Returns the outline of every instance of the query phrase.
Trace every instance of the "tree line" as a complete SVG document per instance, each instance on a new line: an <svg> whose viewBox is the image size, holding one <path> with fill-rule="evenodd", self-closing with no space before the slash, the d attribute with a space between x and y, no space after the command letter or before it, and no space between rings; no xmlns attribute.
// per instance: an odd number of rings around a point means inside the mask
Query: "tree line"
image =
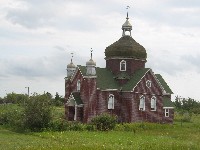
<svg viewBox="0 0 200 150"><path fill-rule="evenodd" d="M181 98L180 96L176 96L175 99L174 103L176 111L181 112L185 112L197 114L200 114L200 102L191 98Z"/></svg>
<svg viewBox="0 0 200 150"><path fill-rule="evenodd" d="M18 94L13 92L11 93L7 93L5 97L1 98L0 96L0 104L10 104L8 103L15 104L22 104L26 103L26 102L28 99L29 98L27 94ZM45 95L49 98L52 105L57 106L63 106L64 104L64 99L62 96L61 97L57 91L56 94L53 98L53 95L51 93L47 92L43 95ZM39 95L36 93L32 94L35 95Z"/></svg>

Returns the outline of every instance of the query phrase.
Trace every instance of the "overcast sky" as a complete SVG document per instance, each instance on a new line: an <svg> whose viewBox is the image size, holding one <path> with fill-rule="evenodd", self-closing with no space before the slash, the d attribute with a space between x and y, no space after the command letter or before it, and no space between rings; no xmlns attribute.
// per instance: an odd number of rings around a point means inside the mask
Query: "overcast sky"
<svg viewBox="0 0 200 150"><path fill-rule="evenodd" d="M130 21L133 27L132 36L137 42L144 46L147 51L147 60L146 67L150 67L156 73L161 74L173 91L175 96L190 97L200 101L200 17L200 0L109 0L13 0L0 0L0 97L4 97L8 93L13 92L26 94L28 90L24 87L30 87L30 93L36 92L40 94L48 91L54 95L58 91L60 95L64 95L64 78L66 75L66 67L69 63L71 57L70 53L74 52L74 58L73 60L75 65L85 65L85 62L89 60L90 56L90 47L94 50L93 57L96 62L98 67L105 67L104 52L106 47L119 39L122 33L121 26L125 22L126 14L126 6L130 5L129 14Z"/></svg>

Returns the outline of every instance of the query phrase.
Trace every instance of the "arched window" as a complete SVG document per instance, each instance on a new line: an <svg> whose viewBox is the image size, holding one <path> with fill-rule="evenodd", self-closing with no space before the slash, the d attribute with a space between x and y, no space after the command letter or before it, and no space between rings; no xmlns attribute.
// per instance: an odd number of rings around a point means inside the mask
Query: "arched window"
<svg viewBox="0 0 200 150"><path fill-rule="evenodd" d="M154 95L151 99L151 111L156 111L156 97Z"/></svg>
<svg viewBox="0 0 200 150"><path fill-rule="evenodd" d="M142 94L142 96L140 96L140 100L139 109L140 110L144 111L145 109L145 98Z"/></svg>
<svg viewBox="0 0 200 150"><path fill-rule="evenodd" d="M114 95L112 94L110 94L108 100L108 109L114 109Z"/></svg>
<svg viewBox="0 0 200 150"><path fill-rule="evenodd" d="M120 63L120 71L126 71L126 61L122 60Z"/></svg>
<svg viewBox="0 0 200 150"><path fill-rule="evenodd" d="M78 80L77 83L77 91L80 91L80 80Z"/></svg>

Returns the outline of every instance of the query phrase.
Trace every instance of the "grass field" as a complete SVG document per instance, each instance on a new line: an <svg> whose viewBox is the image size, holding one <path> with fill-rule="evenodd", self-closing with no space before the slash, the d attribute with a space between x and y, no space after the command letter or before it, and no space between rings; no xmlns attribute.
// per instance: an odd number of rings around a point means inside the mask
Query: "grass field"
<svg viewBox="0 0 200 150"><path fill-rule="evenodd" d="M165 125L145 123L131 124L127 124L131 127L137 128L134 130L122 130L123 125L117 125L114 131L103 132L95 131L74 131L54 132L50 131L38 132L17 132L9 128L4 126L0 126L0 150L12 150L21 149L25 150L52 149L75 149L82 150L94 149L98 150L105 149L111 149L115 150L119 149L150 150L152 149L157 150L162 150L166 149L173 150L200 150L200 115L193 115L191 122L183 123L177 121L172 125ZM63 109L58 107L55 116L63 113ZM143 125L142 129L136 126L138 126Z"/></svg>
<svg viewBox="0 0 200 150"><path fill-rule="evenodd" d="M182 125L178 122L173 125L166 126L162 129L160 126L156 127L156 126L142 130L134 132L128 131L111 131L107 132L89 131L75 131L53 132L39 132L19 133L9 130L2 126L0 128L0 150L15 149L62 149L140 149L159 149L157 150L165 149L184 150L188 149L195 150L200 150L200 125L193 123L185 123L181 126Z"/></svg>

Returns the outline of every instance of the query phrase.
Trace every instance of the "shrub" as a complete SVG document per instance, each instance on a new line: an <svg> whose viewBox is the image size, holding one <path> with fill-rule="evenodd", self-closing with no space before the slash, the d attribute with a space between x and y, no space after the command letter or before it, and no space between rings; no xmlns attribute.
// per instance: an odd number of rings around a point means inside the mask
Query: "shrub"
<svg viewBox="0 0 200 150"><path fill-rule="evenodd" d="M115 126L117 122L117 118L108 114L101 114L101 115L94 117L91 121L91 123L95 126L97 130L104 131L106 131L114 129Z"/></svg>
<svg viewBox="0 0 200 150"><path fill-rule="evenodd" d="M24 127L33 131L38 131L43 129L44 128L48 128L49 126L49 124L52 120L52 108L50 104L50 100L48 96L45 94L43 95L34 95L29 98L26 102L24 106L24 115L23 119Z"/></svg>
<svg viewBox="0 0 200 150"><path fill-rule="evenodd" d="M85 130L85 125L81 123L77 122L70 122L69 129L69 130L74 131L81 131Z"/></svg>
<svg viewBox="0 0 200 150"><path fill-rule="evenodd" d="M58 119L56 119L51 122L49 126L49 129L52 131L65 131L69 130L69 126L71 125L67 122L67 120L60 118Z"/></svg>
<svg viewBox="0 0 200 150"><path fill-rule="evenodd" d="M13 127L16 126L20 126L21 122L22 115L22 111L17 105L13 104L3 104L5 105L0 105L0 125L8 125Z"/></svg>

